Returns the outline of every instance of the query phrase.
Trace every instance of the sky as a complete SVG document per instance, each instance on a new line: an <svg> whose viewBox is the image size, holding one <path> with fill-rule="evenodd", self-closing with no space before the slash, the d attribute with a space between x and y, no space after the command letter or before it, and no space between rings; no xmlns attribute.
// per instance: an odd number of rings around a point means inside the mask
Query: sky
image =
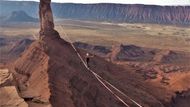
<svg viewBox="0 0 190 107"><path fill-rule="evenodd" d="M56 2L69 3L116 3L131 4L147 4L162 5L190 5L190 0L52 0L52 2ZM38 0L15 0L18 1L40 1Z"/></svg>

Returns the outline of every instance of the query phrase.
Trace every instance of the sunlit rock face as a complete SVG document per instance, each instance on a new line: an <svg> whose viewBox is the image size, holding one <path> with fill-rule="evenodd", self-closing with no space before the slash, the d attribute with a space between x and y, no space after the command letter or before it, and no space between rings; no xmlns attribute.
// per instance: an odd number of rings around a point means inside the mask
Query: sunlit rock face
<svg viewBox="0 0 190 107"><path fill-rule="evenodd" d="M0 69L0 107L28 107L27 103L20 97L15 86L13 85L15 84L11 71L10 73L8 69Z"/></svg>
<svg viewBox="0 0 190 107"><path fill-rule="evenodd" d="M18 94L15 86L8 86L4 87L1 87L0 90L0 100L1 98L0 103L0 107L28 107L28 104L24 101L25 100L21 98Z"/></svg>
<svg viewBox="0 0 190 107"><path fill-rule="evenodd" d="M12 74L7 70L9 69L0 69L0 87L6 86L9 85L7 86L13 85L13 78Z"/></svg>

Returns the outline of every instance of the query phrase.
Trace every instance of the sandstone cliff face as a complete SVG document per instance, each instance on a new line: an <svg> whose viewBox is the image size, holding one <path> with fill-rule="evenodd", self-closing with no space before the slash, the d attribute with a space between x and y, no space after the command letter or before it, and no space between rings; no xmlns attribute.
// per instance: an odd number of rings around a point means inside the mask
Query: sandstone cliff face
<svg viewBox="0 0 190 107"><path fill-rule="evenodd" d="M190 6L166 6L146 5L138 5L118 4L74 4L68 3L62 4L56 3L52 3L52 8L54 15L58 18L64 18L75 19L84 20L101 21L120 22L141 23L149 23L164 24L185 25L190 25ZM34 17L38 14L38 3L32 2L18 2L2 1L0 2L1 12L2 16L7 16L13 11L18 10L22 10L26 12L30 15Z"/></svg>
<svg viewBox="0 0 190 107"><path fill-rule="evenodd" d="M38 22L38 19L36 18L34 18L28 15L26 12L22 11L14 11L10 14L12 15L5 21L8 22Z"/></svg>
<svg viewBox="0 0 190 107"><path fill-rule="evenodd" d="M55 12L58 17L71 18L77 19L92 20L106 21L115 22L122 22L141 23L149 23L168 24L182 24L189 25L190 23L190 7L188 6L166 6L146 5L134 5L114 4L70 4L66 4L59 7L61 9L56 8L56 6L54 6ZM57 13L60 12L60 14ZM61 11L56 11L59 10Z"/></svg>
<svg viewBox="0 0 190 107"><path fill-rule="evenodd" d="M8 86L4 87L0 87L0 106L3 107L28 107L28 104L23 100L25 99L23 99L19 96L15 87L16 86Z"/></svg>
<svg viewBox="0 0 190 107"><path fill-rule="evenodd" d="M22 55L15 63L14 70L14 76L16 79L19 91L21 95L24 99L33 99L29 102L45 104L50 104L54 107L117 107L123 107L122 103L117 100L93 77L91 73L89 73L80 60L75 52L72 48L70 44L59 38L55 38L53 39L49 37L44 37L43 40L34 42ZM94 57L90 63L91 68L98 73L111 82L115 85L119 87L140 103L147 107L153 106L155 107L159 107L163 106L157 98L155 98L152 91L148 92L144 91L149 89L151 87L144 87L144 83L139 81L140 77L136 76L128 71L124 70L124 69L113 64L107 62L98 57ZM86 54L79 50L82 56ZM137 84L139 88L137 90L136 86ZM163 89L162 93L166 93ZM118 83L117 81L123 81ZM115 79L116 81L111 81ZM117 72L122 71L124 72Z"/></svg>
<svg viewBox="0 0 190 107"><path fill-rule="evenodd" d="M8 69L0 69L0 107L28 107L27 103L19 96L17 90L15 86L15 82L13 78L12 73L10 73Z"/></svg>
<svg viewBox="0 0 190 107"><path fill-rule="evenodd" d="M9 69L0 69L0 87L7 86L15 85L13 83L13 79L12 74L7 70Z"/></svg>
<svg viewBox="0 0 190 107"><path fill-rule="evenodd" d="M40 0L39 10L40 22L40 36L41 36L45 34L47 35L48 34L52 33L54 31L55 33L54 29L54 26L53 15L50 4L51 2L51 0Z"/></svg>

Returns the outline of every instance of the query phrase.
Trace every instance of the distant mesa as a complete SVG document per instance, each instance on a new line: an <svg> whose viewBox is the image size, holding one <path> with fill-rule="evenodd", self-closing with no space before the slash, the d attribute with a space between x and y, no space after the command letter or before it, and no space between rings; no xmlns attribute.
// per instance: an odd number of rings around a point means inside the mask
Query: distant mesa
<svg viewBox="0 0 190 107"><path fill-rule="evenodd" d="M38 19L36 18L34 18L30 16L24 11L13 11L10 16L6 21L9 22L38 22Z"/></svg>
<svg viewBox="0 0 190 107"><path fill-rule="evenodd" d="M88 51L95 54L99 56L105 57L107 54L111 52L111 48L103 46L97 45L92 45L85 43L79 42L75 42L74 45L78 48Z"/></svg>
<svg viewBox="0 0 190 107"><path fill-rule="evenodd" d="M142 47L140 47L133 45L123 45L110 47L94 45L87 44L85 43L78 42L74 43L75 46L81 49L83 49L97 55L102 57L109 58L119 61L151 61L155 55L156 51L155 49L151 49Z"/></svg>
<svg viewBox="0 0 190 107"><path fill-rule="evenodd" d="M6 20L6 16L0 16L0 20L2 21Z"/></svg>
<svg viewBox="0 0 190 107"><path fill-rule="evenodd" d="M162 63L169 64L174 63L180 65L180 64L184 64L184 61L186 65L189 65L190 63L190 54L186 52L179 52L173 51L169 51L168 54L163 56L161 60Z"/></svg>
<svg viewBox="0 0 190 107"><path fill-rule="evenodd" d="M63 3L52 3L52 9L55 17L59 19L61 18L68 19L84 20L95 21L104 21L124 23L148 23L161 24L182 25L190 25L190 6L162 6L152 5L132 4L112 4L108 3L92 4L83 4ZM38 13L38 12L37 8L39 4L36 2L32 2L24 1L26 2L12 1L0 1L0 7L4 9L2 10L1 11L1 15L6 16L13 11L18 10L18 9L24 11L31 16L35 18Z"/></svg>
<svg viewBox="0 0 190 107"><path fill-rule="evenodd" d="M74 44L77 48L82 49L89 52L101 57L108 59L111 59L115 61L126 61L141 62L145 62L156 61L163 64L175 64L179 65L179 64L183 65L187 65L190 64L190 54L187 52L176 51L166 50L162 50L158 49L141 47L133 45L122 45L110 47L106 46L92 45L85 43L79 42L75 42ZM185 64L183 63L186 62Z"/></svg>

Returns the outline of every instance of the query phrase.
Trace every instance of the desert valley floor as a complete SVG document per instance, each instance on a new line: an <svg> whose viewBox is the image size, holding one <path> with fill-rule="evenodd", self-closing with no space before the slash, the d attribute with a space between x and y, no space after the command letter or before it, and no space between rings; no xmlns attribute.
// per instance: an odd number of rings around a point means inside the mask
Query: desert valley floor
<svg viewBox="0 0 190 107"><path fill-rule="evenodd" d="M91 59L90 64L91 68L110 82L128 94L146 107L152 106L157 107L165 106L172 107L188 107L190 100L190 39L190 28L185 26L158 25L156 24L143 24L115 23L86 21L72 20L67 19L63 20L56 20L56 29L59 33L62 39L60 40L51 40L49 37L42 41L35 41L38 39L39 23L19 23L13 23L0 26L0 65L2 77L1 78L0 87L5 86L9 86L5 88L0 88L0 97L6 94L6 90L13 90L7 95L14 95L16 100L12 99L9 103L20 102L19 105L29 105L32 107L48 107L50 104L48 100L50 92L43 92L44 88L54 93L50 100L51 101L57 100L58 104L64 104L71 107L78 106L85 104L91 107L95 105L100 107L105 105L103 103L109 103L110 105L122 107L123 105L111 97L110 93L106 93L102 86L96 83L91 74L85 73L85 69L81 64L68 42L69 41L68 36L83 56L88 52L96 56ZM14 86L15 82L10 72L17 76L19 83L19 96ZM47 82L38 83L38 81L43 81L49 79L50 83L59 85L61 87L50 86L49 88ZM54 98L61 98L65 96L67 103L66 103ZM62 90L73 94L61 94ZM48 76L51 75L56 75L57 79L52 76ZM5 102L9 99L5 99L1 103ZM49 42L49 44L44 43L44 41ZM36 68L31 66L36 64ZM32 91L31 89L35 89L37 91ZM84 97L80 98L82 93ZM55 69L58 74L54 73ZM56 103L52 104L57 107ZM62 70L66 70L63 74ZM64 77L66 79L60 79Z"/></svg>

